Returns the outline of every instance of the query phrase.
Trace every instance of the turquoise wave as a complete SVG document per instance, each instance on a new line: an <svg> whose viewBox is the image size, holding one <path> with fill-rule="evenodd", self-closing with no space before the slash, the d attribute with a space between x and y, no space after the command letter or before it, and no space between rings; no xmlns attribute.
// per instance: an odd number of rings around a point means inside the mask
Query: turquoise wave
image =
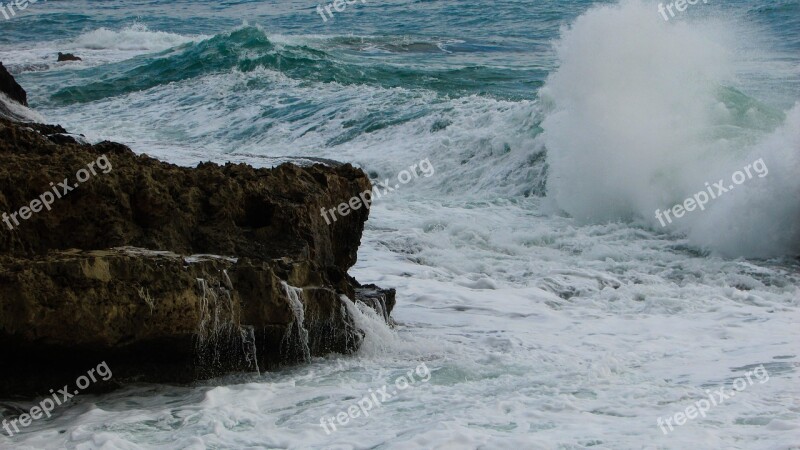
<svg viewBox="0 0 800 450"><path fill-rule="evenodd" d="M279 72L293 79L311 82L377 86L387 88L425 89L449 96L486 95L507 99L530 98L548 73L543 69L516 69L480 66L425 68L391 63L391 57L375 61L368 59L371 51L402 54L406 58L408 53L449 54L456 51L471 52L498 51L490 46L480 46L457 43L441 46L432 42L404 43L400 37L394 42L386 38L371 40L338 37L320 41L318 45L326 50L305 43L298 45L275 45L261 29L253 27L242 27L231 32L217 35L207 40L189 44L155 55L142 57L100 68L87 69L77 74L77 78L87 83L62 88L50 97L58 105L89 102L149 89L161 85L237 70L245 73L260 69L267 69Z"/></svg>

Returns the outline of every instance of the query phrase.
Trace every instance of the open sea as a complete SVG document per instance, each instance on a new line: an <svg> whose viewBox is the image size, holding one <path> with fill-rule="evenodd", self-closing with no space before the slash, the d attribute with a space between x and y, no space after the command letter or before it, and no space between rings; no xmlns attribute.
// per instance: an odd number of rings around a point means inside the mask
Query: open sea
<svg viewBox="0 0 800 450"><path fill-rule="evenodd" d="M368 311L353 311L368 337L357 355L332 355L277 372L231 376L190 386L136 385L102 396L83 395L11 438L0 431L1 449L761 449L800 450L800 127L800 0L700 0L660 14L657 1L521 0L366 0L330 9L312 0L134 0L130 1L40 0L8 20L0 12L0 59L28 92L31 106L45 118L95 142L109 139L175 164L242 162L266 168L278 157L311 156L353 163L394 189L374 203L352 275L362 282L397 289L396 328L390 328ZM392 397L334 430L324 423L385 386ZM430 375L400 390L395 380L425 364ZM404 184L397 176L420 161L433 170ZM693 418L675 416L702 400L716 403ZM56 52L73 52L84 61L59 64ZM719 403L713 393L722 387L735 394Z"/></svg>

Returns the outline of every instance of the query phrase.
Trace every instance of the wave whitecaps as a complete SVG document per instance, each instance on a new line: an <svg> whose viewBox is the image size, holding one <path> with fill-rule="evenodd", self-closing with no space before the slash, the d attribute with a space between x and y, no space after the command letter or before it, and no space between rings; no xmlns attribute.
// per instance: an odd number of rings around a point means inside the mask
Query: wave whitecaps
<svg viewBox="0 0 800 450"><path fill-rule="evenodd" d="M78 49L101 50L144 51L163 51L194 40L182 35L158 31L152 31L146 26L142 24L133 24L118 31L105 28L101 28L81 34L68 45L69 48Z"/></svg>
<svg viewBox="0 0 800 450"><path fill-rule="evenodd" d="M693 211L668 226L669 231L686 235L693 244L724 256L768 257L800 254L800 178L792 175L800 172L800 104L786 114L763 105L730 87L738 70L734 50L740 47L734 25L709 18L699 21L680 20L664 21L653 4L632 0L591 9L563 31L556 47L561 67L550 75L540 93L548 113L542 124L550 169L547 185L548 197L557 207L581 221L590 223L624 220L643 222L656 229L663 229L654 214L657 209L668 209L720 179L730 180L731 174L758 159L763 159L770 171L767 177L754 179L708 204L706 211Z"/></svg>
<svg viewBox="0 0 800 450"><path fill-rule="evenodd" d="M244 25L233 30L210 37L193 39L162 32L151 32L142 27L132 27L118 32L105 29L94 30L77 38L74 44L75 48L102 49L115 49L115 53L173 50L165 53L154 53L135 60L123 60L96 81L71 86L58 91L52 98L61 104L88 102L139 91L175 82L222 73L240 72L247 73L263 69L279 73L293 79L319 83L338 83L344 85L362 85L392 88L432 90L447 95L460 96L485 93L487 84L493 86L499 98L519 99L517 81L520 74L517 70L495 68L481 65L464 67L430 69L389 64L381 60L371 61L363 57L378 48L397 53L418 53L472 51L462 45L438 41L405 43L399 38L349 38L340 36L330 38L269 35L260 27ZM527 72L533 76L544 73L536 69Z"/></svg>

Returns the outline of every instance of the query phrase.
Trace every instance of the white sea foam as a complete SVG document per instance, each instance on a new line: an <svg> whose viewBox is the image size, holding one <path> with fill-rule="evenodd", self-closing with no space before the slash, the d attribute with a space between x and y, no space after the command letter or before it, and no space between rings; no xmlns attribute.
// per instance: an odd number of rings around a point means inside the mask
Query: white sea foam
<svg viewBox="0 0 800 450"><path fill-rule="evenodd" d="M45 120L41 114L27 107L22 105L8 97L5 93L0 92L0 116L7 119L22 122L30 122L43 123Z"/></svg>
<svg viewBox="0 0 800 450"><path fill-rule="evenodd" d="M372 311L347 303L351 316L368 336L357 355L315 358L307 365L242 378L233 377L190 388L155 386L135 387L99 398L89 397L50 422L40 422L13 442L25 448L209 448L643 448L789 448L796 443L799 416L791 401L800 395L797 371L800 311L800 276L796 263L732 260L699 254L698 245L745 253L772 248L742 233L727 235L688 221L688 237L661 234L619 219L648 215L701 188L711 172L695 169L702 157L719 158L721 177L757 157L765 157L775 187L791 186L790 171L797 167L787 142L796 142L796 110L777 120L756 106L750 115L766 126L735 129L727 145L718 139L737 112L719 104L718 81L738 69L736 58L713 52L738 38L718 34L713 21L700 30L690 23L664 25L655 8L627 4L586 13L573 27L575 37L562 40L562 66L543 93L550 97L545 139L535 139L539 105L532 101L505 101L475 96L442 100L429 92L293 80L272 70L216 74L99 101L50 109L47 114L64 119L68 128L94 138L130 142L135 149L187 165L206 160L272 164L265 156L318 156L358 163L380 176L389 176L428 156L437 173L373 205L353 275L362 282L397 288L396 329L390 329ZM664 438L655 420L685 408L687 400L705 398L704 389L721 385L762 363L772 378ZM319 417L330 416L417 366L423 360L432 371L430 382L402 393L364 420L354 421L329 437L319 425ZM774 223L759 224L780 242L788 237L780 204L798 198L764 197L755 189L739 192L705 213L710 224L737 213L743 229L757 226L766 214L776 214ZM417 112L427 107L423 115L343 139L354 124L368 122L372 111ZM549 199L522 195L544 180L541 152L547 145L552 193L559 205L584 221L547 213ZM617 71L611 62L620 58L651 63ZM302 98L302 115L280 108ZM584 194L615 214L581 201ZM655 42L688 43L689 49ZM767 156L775 154L784 158L772 165ZM572 193L570 181L586 188ZM264 111L288 112L265 117Z"/></svg>
<svg viewBox="0 0 800 450"><path fill-rule="evenodd" d="M136 23L116 30L105 28L101 28L83 33L71 39L31 44L22 43L19 47L0 49L0 60L16 74L66 68L88 68L126 60L138 55L164 51L195 40L204 39L204 36L185 36L178 34L150 30L144 25ZM62 63L57 62L57 52L66 52L73 53L82 58L82 61Z"/></svg>
<svg viewBox="0 0 800 450"><path fill-rule="evenodd" d="M101 28L81 34L69 43L69 48L77 49L100 50L145 51L162 51L191 41L195 39L177 34L159 31L152 31L145 25L136 23L118 30L114 30L106 28Z"/></svg>
<svg viewBox="0 0 800 450"><path fill-rule="evenodd" d="M725 99L725 85L733 82L738 62L733 50L737 48L734 23L721 24L711 19L697 22L666 23L654 12L651 4L634 0L589 10L564 32L556 47L561 65L549 78L541 93L550 108L543 125L549 165L548 194L557 206L585 224L617 220L642 220L658 228L654 210L666 209L722 178L729 180L732 172L761 157L777 173L738 189L708 206L708 210L694 212L670 228L688 234L693 244L729 256L767 257L800 254L800 179L792 175L800 172L800 106L787 114L783 123L757 105L745 105L744 114L735 110L743 105Z"/></svg>

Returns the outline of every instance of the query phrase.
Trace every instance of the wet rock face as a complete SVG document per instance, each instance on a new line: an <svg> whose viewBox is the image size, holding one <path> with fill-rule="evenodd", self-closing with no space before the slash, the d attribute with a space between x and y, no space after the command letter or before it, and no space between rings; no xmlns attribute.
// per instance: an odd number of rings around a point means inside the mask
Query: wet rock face
<svg viewBox="0 0 800 450"><path fill-rule="evenodd" d="M0 91L13 100L22 105L27 106L27 94L25 91L16 81L3 65L0 61Z"/></svg>
<svg viewBox="0 0 800 450"><path fill-rule="evenodd" d="M348 314L348 301L335 288L327 287L307 261L298 263L287 260L263 261L202 256L185 257L169 252L156 252L129 247L98 251L61 251L30 259L0 258L0 345L9 350L4 356L4 366L14 369L0 375L0 390L4 397L30 393L45 394L44 389L63 384L104 360L114 372L112 383L128 380L159 382L187 382L235 371L260 372L333 352L347 353L357 349L363 337Z"/></svg>
<svg viewBox="0 0 800 450"><path fill-rule="evenodd" d="M367 174L349 165L282 165L273 169L256 169L246 165L204 163L195 168L177 167L134 152L123 145L107 142L89 146L57 126L22 124L0 119L0 214L6 213L0 225L0 345L4 350L0 380L0 398L37 395L64 384L105 360L115 375L107 384L128 381L185 382L237 371L264 371L334 352L347 353L359 348L363 336L349 312L353 302L362 302L376 309L387 321L394 305L394 292L360 284L346 273L354 263L369 209L359 209L328 225L320 210L345 202L371 187Z"/></svg>

